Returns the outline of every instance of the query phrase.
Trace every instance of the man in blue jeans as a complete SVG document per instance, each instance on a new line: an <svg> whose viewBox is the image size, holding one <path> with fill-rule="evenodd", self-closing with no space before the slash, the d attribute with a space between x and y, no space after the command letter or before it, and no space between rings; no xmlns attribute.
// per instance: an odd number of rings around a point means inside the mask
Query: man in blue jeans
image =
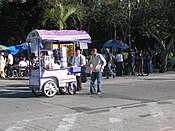
<svg viewBox="0 0 175 131"><path fill-rule="evenodd" d="M102 90L101 83L102 85L102 73L104 68L106 64L106 60L104 58L101 54L97 53L97 49L95 48L91 50L92 57L88 63L87 65L90 66L92 63L92 72L90 84L90 93L88 94L95 94L96 92L95 85L94 83L97 78L97 93L98 95L101 94Z"/></svg>
<svg viewBox="0 0 175 131"><path fill-rule="evenodd" d="M112 77L115 78L115 74L111 68L112 66L112 60L113 62L112 58L113 60L112 56L112 52L111 54L110 51L107 47L105 50L105 56L106 64L105 69L106 79L109 79L109 75L110 75L114 76Z"/></svg>

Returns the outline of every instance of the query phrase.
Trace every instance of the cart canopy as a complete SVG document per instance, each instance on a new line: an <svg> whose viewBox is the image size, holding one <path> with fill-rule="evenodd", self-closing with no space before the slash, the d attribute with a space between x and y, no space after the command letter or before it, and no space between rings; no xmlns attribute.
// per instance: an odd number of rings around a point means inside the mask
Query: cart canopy
<svg viewBox="0 0 175 131"><path fill-rule="evenodd" d="M91 43L91 38L89 34L85 31L69 30L42 30L44 29L40 30L36 29L32 31L28 34L26 41L29 42L33 39L38 39L42 41L55 42L78 42L87 43Z"/></svg>

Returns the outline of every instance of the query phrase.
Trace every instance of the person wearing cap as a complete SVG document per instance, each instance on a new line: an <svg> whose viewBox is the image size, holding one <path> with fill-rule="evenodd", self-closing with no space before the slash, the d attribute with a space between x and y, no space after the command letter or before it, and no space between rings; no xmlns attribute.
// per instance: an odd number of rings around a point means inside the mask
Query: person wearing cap
<svg viewBox="0 0 175 131"><path fill-rule="evenodd" d="M5 69L6 58L4 54L4 52L2 52L0 58L0 74L1 78L5 78L4 67Z"/></svg>
<svg viewBox="0 0 175 131"><path fill-rule="evenodd" d="M109 78L110 73L113 77L114 79L116 75L115 74L112 70L111 68L112 64L112 60L113 62L112 58L113 60L112 55L110 52L109 48L106 48L105 51L105 58L107 63L105 67L105 69L106 79L110 79Z"/></svg>
<svg viewBox="0 0 175 131"><path fill-rule="evenodd" d="M79 67L85 66L86 62L85 56L81 54L81 49L80 48L76 48L75 50L75 54L77 54L73 57L72 62L72 66ZM76 74L77 86L77 91L81 91L82 89L81 74L82 73L78 73Z"/></svg>

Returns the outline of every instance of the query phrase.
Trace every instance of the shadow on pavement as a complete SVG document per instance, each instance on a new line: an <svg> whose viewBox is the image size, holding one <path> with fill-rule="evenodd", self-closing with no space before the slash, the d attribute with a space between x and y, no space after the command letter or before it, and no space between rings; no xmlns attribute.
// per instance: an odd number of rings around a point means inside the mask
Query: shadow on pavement
<svg viewBox="0 0 175 131"><path fill-rule="evenodd" d="M19 87L19 89L22 87L29 87L29 85L27 85L15 84L17 85L14 84L10 85L0 86L0 87L4 87L2 88L7 87ZM18 90L18 88L8 88L5 90L11 90L9 89L14 90Z"/></svg>
<svg viewBox="0 0 175 131"><path fill-rule="evenodd" d="M18 84L8 84L10 85L6 85L0 86L0 98L31 98L35 97L31 90L28 88L30 86L27 84L22 84L24 85Z"/></svg>
<svg viewBox="0 0 175 131"><path fill-rule="evenodd" d="M28 91L18 92L14 91L16 92L12 91L0 91L0 98L31 98L35 97L30 90Z"/></svg>
<svg viewBox="0 0 175 131"><path fill-rule="evenodd" d="M175 82L175 79L173 78L146 78L142 80L163 80L165 81L172 80L170 81L174 80Z"/></svg>
<svg viewBox="0 0 175 131"><path fill-rule="evenodd" d="M27 77L18 77L14 78L8 78L2 79L3 81L8 80L29 80L29 78Z"/></svg>
<svg viewBox="0 0 175 131"><path fill-rule="evenodd" d="M28 85L9 85L7 86L0 86L0 98L47 98L47 97L43 95L39 96L35 96L32 92L28 87ZM68 95L69 95L68 93L62 94L58 93L57 95L61 96ZM3 87L5 88L2 88Z"/></svg>

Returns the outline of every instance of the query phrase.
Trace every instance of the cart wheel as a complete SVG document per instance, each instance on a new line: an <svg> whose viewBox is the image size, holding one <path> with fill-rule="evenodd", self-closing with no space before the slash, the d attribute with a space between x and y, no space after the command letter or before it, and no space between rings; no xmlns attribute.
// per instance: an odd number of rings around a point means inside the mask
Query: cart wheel
<svg viewBox="0 0 175 131"><path fill-rule="evenodd" d="M59 87L59 90L60 94L65 94L66 92L66 88L64 87Z"/></svg>
<svg viewBox="0 0 175 131"><path fill-rule="evenodd" d="M56 95L57 91L57 86L54 81L47 81L44 85L42 89L45 96L48 97L54 97L52 96Z"/></svg>
<svg viewBox="0 0 175 131"><path fill-rule="evenodd" d="M69 83L67 89L68 89L68 93L71 95L75 94L76 92L76 85L73 83Z"/></svg>
<svg viewBox="0 0 175 131"><path fill-rule="evenodd" d="M39 96L43 95L43 92L42 91L38 89L32 88L32 90L31 88L32 92L35 96Z"/></svg>

